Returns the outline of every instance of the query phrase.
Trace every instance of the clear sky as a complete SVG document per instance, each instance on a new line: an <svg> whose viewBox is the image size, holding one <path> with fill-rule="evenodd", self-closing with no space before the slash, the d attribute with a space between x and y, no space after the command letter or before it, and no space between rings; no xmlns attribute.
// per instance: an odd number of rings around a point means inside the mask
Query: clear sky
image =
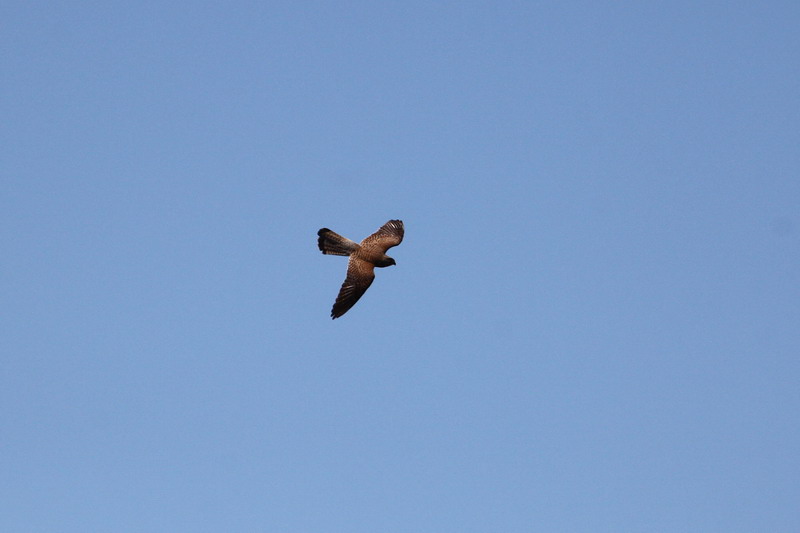
<svg viewBox="0 0 800 533"><path fill-rule="evenodd" d="M798 532L800 522L800 2L34 2L8 1L0 10L0 528L8 532ZM315 233L324 226L358 241L393 217L405 221L406 237L362 300L340 320L328 318L348 260L319 253Z"/></svg>

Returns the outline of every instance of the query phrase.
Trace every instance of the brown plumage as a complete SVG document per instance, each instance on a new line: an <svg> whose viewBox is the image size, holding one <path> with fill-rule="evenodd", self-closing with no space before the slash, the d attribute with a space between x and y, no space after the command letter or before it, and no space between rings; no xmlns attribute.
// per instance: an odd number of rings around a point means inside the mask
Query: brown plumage
<svg viewBox="0 0 800 533"><path fill-rule="evenodd" d="M318 231L318 247L323 254L350 256L346 277L331 311L331 317L335 319L343 315L357 302L370 286L375 277L374 272L374 267L385 267L396 264L394 259L385 254L388 249L401 243L404 235L404 229L403 222L399 220L390 220L374 233L363 240L360 244L339 235L327 228L323 228Z"/></svg>

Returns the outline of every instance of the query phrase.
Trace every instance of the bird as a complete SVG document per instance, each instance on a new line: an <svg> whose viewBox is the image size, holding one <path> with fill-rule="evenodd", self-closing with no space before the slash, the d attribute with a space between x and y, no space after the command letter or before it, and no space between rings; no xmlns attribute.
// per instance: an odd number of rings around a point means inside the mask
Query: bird
<svg viewBox="0 0 800 533"><path fill-rule="evenodd" d="M324 254L330 255L349 256L346 278L342 285L331 311L331 318L336 319L345 314L363 295L372 283L375 276L374 267L386 267L397 264L394 259L386 255L386 251L390 248L398 245L402 242L404 234L404 226L402 220L393 220L388 221L374 233L357 243L338 234L327 228L322 228L317 232L319 250Z"/></svg>

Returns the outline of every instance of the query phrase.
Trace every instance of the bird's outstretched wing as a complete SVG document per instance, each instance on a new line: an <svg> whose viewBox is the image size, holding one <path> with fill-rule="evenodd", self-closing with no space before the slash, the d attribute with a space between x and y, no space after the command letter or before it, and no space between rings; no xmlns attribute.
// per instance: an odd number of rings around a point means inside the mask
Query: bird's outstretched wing
<svg viewBox="0 0 800 533"><path fill-rule="evenodd" d="M374 233L366 238L361 242L361 246L376 250L380 250L381 253L385 253L389 248L399 245L402 242L404 234L404 226L402 220L390 220Z"/></svg>
<svg viewBox="0 0 800 533"><path fill-rule="evenodd" d="M356 257L351 257L348 266L346 278L342 286L331 311L331 316L334 320L346 313L361 297L366 291L372 283L374 279L374 265Z"/></svg>

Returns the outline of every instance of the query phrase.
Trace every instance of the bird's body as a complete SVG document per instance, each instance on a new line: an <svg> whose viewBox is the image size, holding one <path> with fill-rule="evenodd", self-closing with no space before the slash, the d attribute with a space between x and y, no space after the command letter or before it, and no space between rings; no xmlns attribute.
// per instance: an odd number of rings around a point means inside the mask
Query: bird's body
<svg viewBox="0 0 800 533"><path fill-rule="evenodd" d="M396 264L394 259L385 254L388 249L401 243L404 235L404 229L403 222L399 220L390 220L377 231L363 240L359 243L347 239L327 228L323 228L318 231L318 247L323 254L349 256L347 275L330 314L333 319L340 317L350 309L368 289L374 279L374 268L391 266Z"/></svg>

